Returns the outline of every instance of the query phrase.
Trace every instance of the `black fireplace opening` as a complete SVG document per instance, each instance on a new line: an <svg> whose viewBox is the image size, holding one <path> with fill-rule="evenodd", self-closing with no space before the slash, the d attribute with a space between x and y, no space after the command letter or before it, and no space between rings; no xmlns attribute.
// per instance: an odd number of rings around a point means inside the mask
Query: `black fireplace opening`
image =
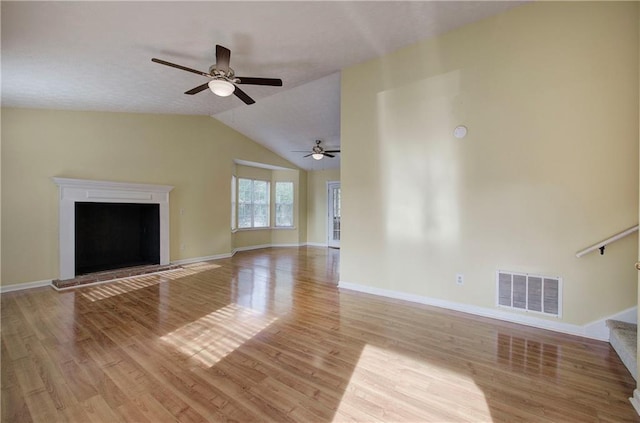
<svg viewBox="0 0 640 423"><path fill-rule="evenodd" d="M134 266L160 264L160 216L159 204L115 203L83 202L75 202L75 274L79 275Z"/></svg>

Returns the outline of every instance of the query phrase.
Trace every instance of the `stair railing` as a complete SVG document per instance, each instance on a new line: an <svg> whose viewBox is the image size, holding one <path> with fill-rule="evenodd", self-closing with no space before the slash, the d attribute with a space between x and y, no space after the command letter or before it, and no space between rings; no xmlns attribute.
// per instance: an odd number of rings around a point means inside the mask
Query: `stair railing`
<svg viewBox="0 0 640 423"><path fill-rule="evenodd" d="M587 248L576 253L576 257L579 258L591 252L599 249L602 256L605 250L606 246L639 230L639 226L640 225L636 225L608 238L602 241Z"/></svg>

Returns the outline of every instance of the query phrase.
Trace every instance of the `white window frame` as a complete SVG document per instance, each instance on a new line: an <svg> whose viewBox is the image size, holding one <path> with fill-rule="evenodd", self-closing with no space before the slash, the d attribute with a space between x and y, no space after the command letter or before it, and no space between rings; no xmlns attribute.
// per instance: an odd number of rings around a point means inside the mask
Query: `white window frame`
<svg viewBox="0 0 640 423"><path fill-rule="evenodd" d="M231 230L234 231L237 229L237 188L238 190L237 183L237 177L234 175L232 175L231 184Z"/></svg>
<svg viewBox="0 0 640 423"><path fill-rule="evenodd" d="M252 196L250 204L251 216L251 226L240 226L240 221L237 217L237 230L258 229L266 229L270 228L271 209L271 199L270 201L271 192L270 181L266 180L238 177L237 180L237 201L236 214L239 215L240 196L239 192L240 182L242 180L250 181L252 186L251 192ZM255 202L253 184L256 182L262 182L266 183L267 190L266 197L266 211L267 213L265 226L256 226L255 221Z"/></svg>

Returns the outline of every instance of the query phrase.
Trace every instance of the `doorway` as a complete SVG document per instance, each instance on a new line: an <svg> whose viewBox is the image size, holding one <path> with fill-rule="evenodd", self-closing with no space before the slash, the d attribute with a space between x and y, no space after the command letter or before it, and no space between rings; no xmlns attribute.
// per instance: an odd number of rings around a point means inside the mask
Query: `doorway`
<svg viewBox="0 0 640 423"><path fill-rule="evenodd" d="M340 248L341 224L340 220L341 214L341 191L340 182L334 181L330 181L327 183L328 189L328 220L327 224L328 240L328 247L333 248Z"/></svg>

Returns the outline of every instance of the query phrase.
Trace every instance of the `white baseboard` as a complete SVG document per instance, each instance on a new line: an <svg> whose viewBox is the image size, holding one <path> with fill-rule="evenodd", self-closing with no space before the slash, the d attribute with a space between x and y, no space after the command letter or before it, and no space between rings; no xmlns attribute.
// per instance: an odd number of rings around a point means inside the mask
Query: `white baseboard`
<svg viewBox="0 0 640 423"><path fill-rule="evenodd" d="M282 248L301 247L306 245L303 243L284 243L282 244L271 244L270 247L275 248Z"/></svg>
<svg viewBox="0 0 640 423"><path fill-rule="evenodd" d="M233 249L232 254L233 255L238 252L245 251L255 250L258 249L271 248L272 244L261 244L263 245L258 245L242 247L238 247Z"/></svg>
<svg viewBox="0 0 640 423"><path fill-rule="evenodd" d="M605 341L609 341L609 331L604 322L610 318L621 320L615 316L627 317L637 312L637 307L630 308L613 316L593 322L583 326L539 318L532 316L507 312L502 310L483 307L423 296L397 291L340 281L338 285L339 288L418 303L471 314L525 325L588 338Z"/></svg>
<svg viewBox="0 0 640 423"><path fill-rule="evenodd" d="M250 246L242 247L238 247L233 250L231 256L238 252L269 248L284 248L297 247L312 246L327 247L327 245L316 244L310 243L286 243L282 244L266 244Z"/></svg>
<svg viewBox="0 0 640 423"><path fill-rule="evenodd" d="M177 261L171 261L171 264L181 265L213 260L229 258L232 257L233 253L226 253L222 254L200 257L192 258L176 260Z"/></svg>
<svg viewBox="0 0 640 423"><path fill-rule="evenodd" d="M328 245L329 244L325 243L308 242L304 245L308 246L323 247L328 247Z"/></svg>
<svg viewBox="0 0 640 423"><path fill-rule="evenodd" d="M609 340L610 331L606 324L606 320L615 320L637 324L638 320L637 316L639 307L635 306L615 314L588 324L584 326L585 333L587 337L598 339Z"/></svg>
<svg viewBox="0 0 640 423"><path fill-rule="evenodd" d="M0 288L0 294L10 292L28 289L41 287L48 286L52 286L52 280L41 280L43 281L38 281L22 283L12 285L2 286Z"/></svg>

